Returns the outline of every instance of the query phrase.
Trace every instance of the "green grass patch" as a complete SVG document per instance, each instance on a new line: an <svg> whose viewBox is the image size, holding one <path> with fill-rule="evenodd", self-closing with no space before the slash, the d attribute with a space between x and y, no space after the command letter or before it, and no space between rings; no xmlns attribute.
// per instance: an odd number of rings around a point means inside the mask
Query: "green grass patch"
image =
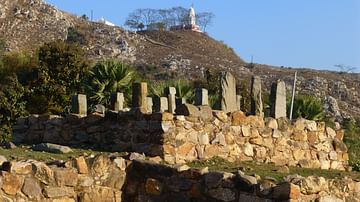
<svg viewBox="0 0 360 202"><path fill-rule="evenodd" d="M74 157L77 157L83 155L89 155L93 154L95 155L101 153L108 153L106 152L101 152L89 150L81 149L76 149L72 148L73 152L72 152L65 154L59 154L44 152L35 151L31 150L30 146L18 146L17 148L13 149L5 149L0 147L0 155L5 156L9 161L14 160L25 160L32 159L45 162L49 162L57 160L61 160L65 161L70 159Z"/></svg>
<svg viewBox="0 0 360 202"><path fill-rule="evenodd" d="M297 174L305 177L310 176L319 176L330 179L339 178L346 177L344 176L350 177L353 179L360 179L360 172L350 172L335 170L328 170L314 169L295 167L289 167L290 173L281 173L277 171L281 166L276 166L272 164L259 163L247 161L241 162L229 162L221 158L216 158L200 161L195 161L187 164L191 167L195 168L199 168L208 167L210 171L222 171L234 173L239 170L243 171L246 175L259 175L263 179L266 177L270 177L275 179L279 182L284 181L284 177L289 176L287 175Z"/></svg>

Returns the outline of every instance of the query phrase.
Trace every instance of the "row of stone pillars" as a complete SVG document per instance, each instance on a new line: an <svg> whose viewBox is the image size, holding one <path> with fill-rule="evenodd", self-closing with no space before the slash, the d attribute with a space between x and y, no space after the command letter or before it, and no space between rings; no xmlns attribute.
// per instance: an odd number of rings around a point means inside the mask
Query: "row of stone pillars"
<svg viewBox="0 0 360 202"><path fill-rule="evenodd" d="M134 83L132 90L132 108L139 110L144 113L159 112L166 112L175 113L176 107L187 102L184 98L176 98L176 90L173 86L166 89L167 97L148 97L148 87L146 82L142 82L140 83ZM241 104L241 96L236 94L236 81L234 76L228 72L222 72L220 82L221 88L220 109L225 112L231 112L241 110L240 106ZM271 104L270 116L275 118L286 117L286 87L284 81L279 80L273 84L271 90L270 102ZM264 116L263 109L261 83L262 83L260 77L254 76L251 83L251 114L259 116ZM85 116L87 113L87 101L85 95L80 94L74 96L72 105L73 113L79 114ZM195 105L202 106L209 105L208 90L203 88L195 88ZM122 111L124 108L124 93L115 93L111 95L111 110L116 111Z"/></svg>

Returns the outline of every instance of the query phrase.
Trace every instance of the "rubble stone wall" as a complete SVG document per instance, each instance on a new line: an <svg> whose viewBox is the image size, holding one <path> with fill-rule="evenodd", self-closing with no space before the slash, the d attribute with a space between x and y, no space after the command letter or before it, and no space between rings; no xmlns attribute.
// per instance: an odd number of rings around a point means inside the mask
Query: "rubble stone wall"
<svg viewBox="0 0 360 202"><path fill-rule="evenodd" d="M187 105L186 113L179 108L178 113L186 115L175 115L168 113L139 114L130 112L124 113L108 113L105 117L93 114L86 117L80 117L76 115L69 115L65 117L53 116L32 116L18 120L18 122L14 127L14 142L30 144L46 142L68 145L76 147L89 147L111 151L123 151L144 153L148 156L160 156L169 164L182 163L199 159L208 159L216 156L224 158L230 161L241 160L246 161L251 160L279 165L299 166L309 168L336 169L343 170L348 167L348 156L347 149L342 140L343 136L343 130L336 130L326 127L324 123L300 119L291 124L286 118L275 119L271 118L263 118L256 116L246 116L240 111L227 114L221 111L214 111L207 107L199 107L198 112Z"/></svg>
<svg viewBox="0 0 360 202"><path fill-rule="evenodd" d="M103 155L99 155L95 157L79 157L65 163L49 164L33 160L6 162L2 164L0 179L0 201L5 202L21 201L61 202L119 202L123 199L121 190L126 178L126 163L124 159L120 157L111 159L107 156Z"/></svg>
<svg viewBox="0 0 360 202"><path fill-rule="evenodd" d="M303 177L296 175L288 175L283 182L277 184L271 180L263 179L259 179L255 177L246 175L241 172L236 173L216 172L209 171L206 169L194 169L183 166L172 167L141 161L134 161L127 170L126 182L123 191L123 200L128 201L177 201L181 202L192 201L206 202L219 201L233 202L252 201L260 202L264 201L268 202L277 201L296 201L300 202L317 201L323 202L328 201L355 201L360 201L360 183L349 178L335 179L327 179L315 176Z"/></svg>

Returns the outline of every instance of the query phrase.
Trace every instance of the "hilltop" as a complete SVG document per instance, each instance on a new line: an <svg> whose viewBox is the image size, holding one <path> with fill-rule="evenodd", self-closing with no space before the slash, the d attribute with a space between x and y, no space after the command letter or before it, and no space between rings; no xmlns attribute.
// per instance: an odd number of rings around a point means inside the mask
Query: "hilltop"
<svg viewBox="0 0 360 202"><path fill-rule="evenodd" d="M88 59L94 61L106 58L112 58L124 61L133 65L145 76L149 79L155 79L159 80L183 78L197 80L205 80L204 72L209 69L215 72L226 70L234 73L239 80L249 85L251 76L258 75L262 77L265 85L264 89L269 90L271 83L277 79L285 80L288 90L291 91L294 71L298 71L298 82L297 89L298 93L314 95L328 101L328 106L335 105L334 100L338 102L340 110L335 107L330 107L329 111L342 117L356 116L360 118L360 74L353 74L305 69L284 68L255 64L250 67L228 46L222 42L218 41L203 33L198 33L187 31L154 31L132 32L119 27L114 27L95 22L90 22L82 18L57 9L41 0L0 0L0 36L5 42L6 51L33 51L43 43L59 39L74 43L80 43Z"/></svg>

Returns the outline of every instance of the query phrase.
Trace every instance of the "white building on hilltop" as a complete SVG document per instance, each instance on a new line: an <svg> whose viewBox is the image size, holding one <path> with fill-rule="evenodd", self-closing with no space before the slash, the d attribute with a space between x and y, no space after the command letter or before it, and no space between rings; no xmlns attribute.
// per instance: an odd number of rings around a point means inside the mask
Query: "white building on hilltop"
<svg viewBox="0 0 360 202"><path fill-rule="evenodd" d="M115 26L115 24L111 22L106 20L105 20L102 16L98 22L109 26Z"/></svg>
<svg viewBox="0 0 360 202"><path fill-rule="evenodd" d="M189 12L184 24L180 25L173 26L169 29L172 30L188 30L197 32L201 32L200 28L196 23L196 15L195 11L193 7L190 7Z"/></svg>

